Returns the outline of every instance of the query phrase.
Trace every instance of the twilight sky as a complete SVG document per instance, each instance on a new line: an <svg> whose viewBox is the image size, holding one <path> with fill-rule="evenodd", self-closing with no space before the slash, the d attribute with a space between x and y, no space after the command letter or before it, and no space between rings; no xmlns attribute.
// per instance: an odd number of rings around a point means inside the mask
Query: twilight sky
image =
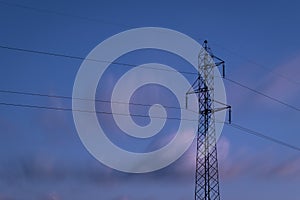
<svg viewBox="0 0 300 200"><path fill-rule="evenodd" d="M84 57L98 44L112 35L133 28L151 26L169 28L179 31L200 42L207 38L214 53L226 61L226 77L299 108L300 91L299 86L300 38L300 27L299 2L278 0L270 3L266 1L177 1L61 1L7 0L0 2L0 45L80 57ZM25 200L29 199L56 200L66 199L143 200L159 200L166 199L185 200L194 198L195 144L178 160L171 165L159 171L143 174L127 174L108 168L91 156L81 142L74 125L72 112L8 106L0 105L0 200ZM300 157L299 152L242 132L226 125L218 142L218 150L221 198L234 200L267 199L277 200L281 199L296 200L300 194ZM28 92L71 97L76 74L83 60L17 51L0 48L0 90ZM286 107L228 81L224 80L229 104L233 107L232 120L236 123L289 143L300 147L299 123L300 115L299 111ZM169 142L172 134L157 137L143 142L121 135L115 125L111 116L97 116L109 133L108 137L121 147L134 152L152 151L161 147ZM181 69L187 64L182 60L165 52L146 50L131 53L121 58L117 61L133 64L139 64L156 61ZM0 92L0 102L55 107L71 108L71 99L65 99L11 94ZM151 104L156 103L178 105L171 93L163 88L147 86L134 94L133 100ZM97 98L109 100L112 88L118 78L129 69L111 65L97 91ZM141 119L133 117L134 121L141 126L149 124L149 119ZM143 108L131 108L132 113L147 114L148 110ZM168 130L176 129L178 125L173 121L166 124ZM110 107L103 103L95 107L104 110ZM168 114L178 116L178 112L170 110ZM191 81L196 77L190 76L187 80Z"/></svg>

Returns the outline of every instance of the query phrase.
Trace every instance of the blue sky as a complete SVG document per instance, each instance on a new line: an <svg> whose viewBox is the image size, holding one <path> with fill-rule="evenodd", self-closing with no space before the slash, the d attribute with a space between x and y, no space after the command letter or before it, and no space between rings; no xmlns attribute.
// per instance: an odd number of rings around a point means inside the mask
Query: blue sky
<svg viewBox="0 0 300 200"><path fill-rule="evenodd" d="M75 1L9 1L9 5L0 1L0 45L84 57L97 45L108 37L131 28L151 26L170 28L181 32L200 42L207 38L214 53L226 61L227 77L299 108L299 68L300 54L299 1L282 1L264 2L256 1L187 1L183 2L177 1ZM71 112L11 107L2 105L0 115L0 199L88 199L129 200L192 199L194 194L194 162L195 148L194 144L181 158L171 165L159 171L146 174L128 174L116 171L101 164L91 156L82 144L76 131ZM273 199L295 199L299 196L300 174L300 159L299 152L225 126L221 137L218 143L219 155L220 186L222 199ZM72 90L76 74L83 60L79 60L0 49L0 89L56 95L72 96ZM299 125L299 112L260 96L225 80L228 102L233 108L233 121L296 146L300 146ZM18 103L71 108L71 101L66 99L26 96L0 93L0 102ZM136 52L123 59L129 63L137 64L153 60L173 65L183 62L173 56L149 51L144 53ZM109 73L117 77L127 69L112 69ZM151 141L155 144L149 149L161 147L165 141ZM99 85L99 97L108 98L100 89L108 85ZM131 150L142 151L144 147L132 148L126 144ZM116 143L122 145L122 140L114 138ZM135 119L137 123L144 124L148 122ZM137 92L135 99L142 99ZM168 123L170 129L177 126Z"/></svg>

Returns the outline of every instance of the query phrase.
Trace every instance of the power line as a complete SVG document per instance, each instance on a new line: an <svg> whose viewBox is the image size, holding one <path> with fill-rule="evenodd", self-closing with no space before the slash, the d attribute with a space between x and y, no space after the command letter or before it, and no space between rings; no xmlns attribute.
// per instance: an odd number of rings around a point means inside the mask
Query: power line
<svg viewBox="0 0 300 200"><path fill-rule="evenodd" d="M138 65L120 62L110 61L95 59L86 58L82 57L64 54L50 52L34 50L22 48L0 45L0 48L14 51L18 51L22 52L38 54L50 56L61 57L71 59L86 61L91 61L95 62L112 64L117 65L132 67L137 67ZM167 71L171 72L178 73L178 72L184 74L196 75L198 73L185 71L181 71L166 69L158 68L146 66L138 66L142 68L149 69L163 71Z"/></svg>
<svg viewBox="0 0 300 200"><path fill-rule="evenodd" d="M228 124L230 123L225 122L225 124L234 128L242 131L249 134L259 137L263 139L268 140L275 143L292 149L298 151L300 151L300 147L295 146L290 144L277 139L266 135L262 133L245 127L234 123Z"/></svg>
<svg viewBox="0 0 300 200"><path fill-rule="evenodd" d="M287 107L294 110L299 111L300 111L300 109L294 106L283 101L268 95L259 91L249 87L243 84L233 80L225 77L224 79L237 85L251 91L255 93L271 100Z"/></svg>
<svg viewBox="0 0 300 200"><path fill-rule="evenodd" d="M61 111L84 112L82 113L94 113L99 114L112 115L129 116L134 117L149 118L150 116L137 114L136 114L116 113L103 111L96 111L75 109L59 107L43 106L34 105L30 104L18 104L14 103L0 102L0 105L6 106L17 107L31 108L40 109L52 110ZM180 120L189 121L199 121L197 120L190 119L171 117L165 117L156 116L152 116L150 117L153 118L162 119L177 120L182 121Z"/></svg>
<svg viewBox="0 0 300 200"><path fill-rule="evenodd" d="M108 61L93 59L89 59L81 57L55 53L40 51L26 49L6 46L0 45L0 48L18 51L23 51L23 52L40 54L59 57L63 57L73 59L82 60L86 60L119 65L135 67L138 65L129 64L127 63L113 62ZM17 4L0 1L0 3L5 4L10 6L14 6L22 8L29 9L41 12L46 12L55 14L65 16L73 17L91 21L99 22L116 25L123 25L125 24L114 23L110 23L103 20L97 19L88 18L74 15L67 14L45 9L41 9ZM228 81L240 86L257 94L265 97L269 99L292 109L300 112L300 109L292 105L270 96L263 93L247 86L231 79L226 78L224 79ZM244 58L232 51L227 49L227 51L247 61L248 62L267 70L276 75L282 78L295 84L299 84L299 82L293 80L288 77L281 74L270 71L270 69L249 59ZM46 96L56 98L61 98L72 99L72 97L61 96L55 95L49 95L33 93L28 93L12 91L7 91L1 90L0 92L5 92L10 93L31 95L40 96ZM17 104L0 103L2 105L18 106L25 107L38 108L51 109L66 110L71 111L72 109L37 106ZM160 70L184 73L187 74L196 74L198 73L170 70L154 68L146 67L155 70ZM152 106L150 105L144 104L128 103L128 104L144 106ZM250 130L240 126L235 128L243 129L243 131ZM282 142L275 139L274 142L276 141L283 145L288 146ZM173 107L165 106L166 108L183 109L181 108ZM107 102L111 101L98 100L94 101ZM114 114L112 113L100 112L103 114ZM110 102L113 103L119 103L123 104L125 102ZM252 134L257 133L253 131L248 131ZM88 99L75 98L81 100L86 100ZM139 116L142 117L149 117L147 116ZM128 28L130 26L124 25ZM268 137L266 135L265 139ZM217 46L221 47L220 45Z"/></svg>
<svg viewBox="0 0 300 200"><path fill-rule="evenodd" d="M89 59L77 56L62 54L50 52L33 50L21 48L6 46L0 45L0 48L5 49L30 53L46 55L50 56L61 57L72 59L81 60L87 60L96 62L107 63L124 66L127 66L136 67L137 65L126 63L109 61L93 59ZM265 97L289 108L298 111L300 111L300 109L294 106L283 101L263 93L259 91L249 87L243 84L228 78L224 77L224 79L237 85L244 88L249 90L255 93ZM145 66L139 66L146 69L158 70L163 71L175 72L185 74L196 75L198 74L194 72L180 71L165 69L158 68Z"/></svg>
<svg viewBox="0 0 300 200"><path fill-rule="evenodd" d="M91 99L74 97L58 95L53 95L38 93L29 92L25 92L9 90L1 90L0 88L0 93L4 93L21 95L32 96L44 97L60 99L76 100L87 101L92 101L104 103L121 104L131 105L148 107L153 106L155 106L156 105L138 103L132 102L111 101L107 100L95 99ZM162 105L163 107L171 109L182 109L182 108L174 106Z"/></svg>
<svg viewBox="0 0 300 200"><path fill-rule="evenodd" d="M104 63L115 64L127 66L132 66L130 67L136 66L136 65L124 63L117 62L113 62L102 60L94 59L90 59L82 57L69 55L57 53L42 51L27 49L23 48L13 47L8 46L0 45L0 48L5 49L16 51L18 51L30 53L46 55L50 56L61 57L72 59L80 60L84 60L97 62Z"/></svg>
<svg viewBox="0 0 300 200"><path fill-rule="evenodd" d="M0 45L0 48L5 49L16 51L39 54L51 56L62 57L72 59L83 60L87 60L96 62L107 63L118 65L136 67L137 65L119 62L107 61L103 60L91 59L84 58L82 57L69 55L56 53L50 52L40 51L13 47ZM276 98L270 96L259 91L249 87L243 84L228 78L224 77L224 79L246 89L247 89L255 93L265 97L287 107L297 111L300 111L300 109L294 106ZM195 75L198 73L192 72L180 71L165 69L158 68L145 66L139 66L146 69L150 69L163 71L178 72L176 73L189 74Z"/></svg>
<svg viewBox="0 0 300 200"><path fill-rule="evenodd" d="M20 8L24 9L31 10L38 12L54 14L60 16L75 18L82 20L95 22L100 23L98 22L102 23L115 26L121 26L126 28L130 28L132 27L121 23L120 23L109 21L97 18L92 18L80 16L79 15L69 14L52 10L42 8L38 8L29 6L26 5L9 2L4 1L0 1L1 4L8 6Z"/></svg>
<svg viewBox="0 0 300 200"><path fill-rule="evenodd" d="M148 118L150 116L144 115L135 114L115 113L103 111L98 111L78 110L74 110L70 108L56 107L45 106L41 106L29 104L19 104L3 102L0 102L0 105L6 106L19 107L29 108L38 109L42 109L60 111L71 111L78 112L93 113L109 115L110 115L131 116L136 117ZM253 130L234 123L229 124L228 122L222 122L223 123L234 128L242 131L255 136L271 141L278 144L292 149L298 151L300 151L300 147L295 146L277 139L266 135L262 133ZM186 119L167 117L165 118L157 116L151 116L152 118L163 119L178 120L193 121L197 121L199 120ZM220 123L222 123L221 122L217 122Z"/></svg>
<svg viewBox="0 0 300 200"><path fill-rule="evenodd" d="M45 12L54 14L62 16L72 17L84 20L92 21L121 26L130 27L124 24L108 22L103 20L90 18L69 14L59 12L45 9L36 8L8 2L0 1L0 3L12 6L33 10L40 12ZM300 148L287 143L276 139L245 127L239 125L234 123L230 124L224 123L229 125L234 128L253 135L273 142L278 144L295 150L300 151ZM269 99L292 109L300 112L300 109L294 106L256 90L249 87L236 81L226 78L224 79L233 83L251 91L259 95L261 95ZM289 78L288 76L272 71L267 67L249 59L243 57L239 55L234 52L227 49L227 51L239 56L241 58L252 64L257 66L268 71L289 82L299 85L299 82ZM37 53L48 55L57 56L69 58L83 60L87 60L99 62L108 62L106 63L121 65L134 67L137 65L132 65L124 63L109 62L90 59L86 59L81 57L74 56L70 56L61 54L50 53L34 51L28 51L26 52ZM40 106L21 104L15 104L0 102L0 106L1 105L32 108L57 110L68 111L72 111L72 109L66 108L58 108L52 107ZM56 98L60 98L73 99L70 97L62 96L27 93L26 95L43 96L51 97ZM97 113L102 114L111 114L131 116L146 117L150 116L136 115L131 115L116 113L111 113L107 112L97 111ZM150 105L137 104L133 103L127 103L129 104L146 106ZM16 92L12 91L7 93L21 94L21 92ZM94 100L96 101L105 102L109 103L111 101L98 100ZM185 72L179 72L181 73L191 74L195 74L197 73ZM74 110L80 112L89 112L91 111ZM177 118L166 118L169 119L184 120ZM80 100L87 100L89 99L74 98ZM121 103L128 104L123 102L114 102L117 103ZM161 69L153 68L156 70L163 70ZM16 48L14 50L22 50ZM14 49L5 47L9 49L13 50ZM181 107L177 109L182 109Z"/></svg>
<svg viewBox="0 0 300 200"><path fill-rule="evenodd" d="M90 18L66 13L54 11L55 10L44 9L28 6L26 5L13 3L4 1L0 1L0 3L9 6L17 7L21 8L35 11L39 12L43 12L62 16L69 17L77 18L83 20L102 23L116 26L120 26L128 28L132 28L133 27L122 23L110 22L106 20L95 18ZM240 54L232 50L222 46L215 42L211 42L233 55L240 58L240 59L244 60L249 63L259 67L283 79L291 83L295 84L300 85L300 82L296 81L297 80L292 79L286 75L271 70L270 68L258 63L255 61L240 55Z"/></svg>
<svg viewBox="0 0 300 200"><path fill-rule="evenodd" d="M277 71L272 71L270 68L265 66L265 65L258 63L255 61L245 57L236 52L231 50L231 49L224 47L215 42L211 42L213 43L217 46L218 46L222 49L235 56L249 63L258 67L275 75L282 79L283 79L291 83L296 85L300 85L300 82L295 80L296 79L292 79L288 76L284 74L276 72Z"/></svg>
<svg viewBox="0 0 300 200"><path fill-rule="evenodd" d="M39 96L54 98L68 99L72 100L73 99L78 100L93 101L105 103L127 104L131 105L142 106L153 106L149 104L136 103L132 102L126 102L114 101L95 99L96 100L83 98L65 96L59 95L53 95L37 93L27 92L16 91L10 90L6 90L0 89L0 93L7 93L24 95ZM224 77L224 79L239 86L248 90L264 97L268 99L278 103L289 108L299 112L300 110L300 109L294 106L283 101L273 97L254 89L247 86L241 83L236 81L229 78ZM183 108L173 106L163 105L164 107L172 109L181 109Z"/></svg>

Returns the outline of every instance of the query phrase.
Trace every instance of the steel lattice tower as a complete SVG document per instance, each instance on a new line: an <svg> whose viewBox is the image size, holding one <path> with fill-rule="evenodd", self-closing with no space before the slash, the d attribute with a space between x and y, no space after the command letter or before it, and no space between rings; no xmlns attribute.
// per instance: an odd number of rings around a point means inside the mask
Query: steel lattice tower
<svg viewBox="0 0 300 200"><path fill-rule="evenodd" d="M225 109L229 109L229 122L230 120L231 107L220 102L216 102L226 107L216 108L214 107L216 100L214 100L214 68L221 65L223 69L223 77L224 75L224 61L213 55L206 41L204 41L203 48L200 52L198 58L198 77L187 94L196 93L198 98L198 106L199 116L198 120L197 143L196 163L195 186L195 200L220 200L218 168L216 139L215 124L215 117L214 113Z"/></svg>

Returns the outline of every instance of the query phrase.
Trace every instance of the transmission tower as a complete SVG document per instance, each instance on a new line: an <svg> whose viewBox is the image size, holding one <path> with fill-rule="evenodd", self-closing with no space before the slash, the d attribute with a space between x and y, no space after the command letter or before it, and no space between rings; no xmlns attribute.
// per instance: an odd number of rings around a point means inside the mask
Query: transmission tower
<svg viewBox="0 0 300 200"><path fill-rule="evenodd" d="M229 109L229 124L231 120L231 107L214 99L214 67L222 66L222 75L225 76L225 62L214 55L208 45L205 39L203 46L204 47L200 52L198 56L198 77L192 86L186 94L188 97L188 94L196 93L198 98L198 106L199 116L198 120L197 141L196 165L195 182L195 200L220 200L218 167L217 154L215 123L215 113L222 110ZM218 108L215 108L216 103L222 106Z"/></svg>

